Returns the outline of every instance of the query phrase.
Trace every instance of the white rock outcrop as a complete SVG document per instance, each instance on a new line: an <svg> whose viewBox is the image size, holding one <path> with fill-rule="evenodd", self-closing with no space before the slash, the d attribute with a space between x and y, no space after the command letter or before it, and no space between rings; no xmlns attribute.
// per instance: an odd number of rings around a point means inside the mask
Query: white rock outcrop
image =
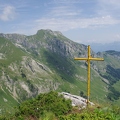
<svg viewBox="0 0 120 120"><path fill-rule="evenodd" d="M61 94L65 97L63 98L70 99L72 102L72 106L77 106L82 109L82 108L86 108L87 104L87 99L84 98L79 96L70 94L71 93L62 92ZM95 103L89 102L89 103L92 107L94 104Z"/></svg>

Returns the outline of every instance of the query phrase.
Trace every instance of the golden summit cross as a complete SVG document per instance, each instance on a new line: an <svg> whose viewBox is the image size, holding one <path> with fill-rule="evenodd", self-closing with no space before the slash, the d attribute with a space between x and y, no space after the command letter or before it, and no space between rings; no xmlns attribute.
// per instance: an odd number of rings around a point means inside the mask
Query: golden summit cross
<svg viewBox="0 0 120 120"><path fill-rule="evenodd" d="M88 57L86 58L74 58L74 60L87 60L88 65L88 69L87 78L88 78L87 83L87 104L88 106L90 95L90 61L92 60L99 61L103 61L105 59L101 58L93 58L90 53L90 45L88 45Z"/></svg>

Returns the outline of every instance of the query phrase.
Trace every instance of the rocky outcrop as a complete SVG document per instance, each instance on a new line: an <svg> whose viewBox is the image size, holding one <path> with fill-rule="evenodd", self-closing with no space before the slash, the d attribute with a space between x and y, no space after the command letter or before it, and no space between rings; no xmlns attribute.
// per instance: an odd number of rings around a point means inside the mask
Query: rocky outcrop
<svg viewBox="0 0 120 120"><path fill-rule="evenodd" d="M85 98L75 95L69 94L71 93L62 92L61 94L65 97L63 98L70 99L72 102L72 106L77 106L81 109L86 108L87 104L87 100ZM89 103L91 106L96 105L94 103L90 102Z"/></svg>

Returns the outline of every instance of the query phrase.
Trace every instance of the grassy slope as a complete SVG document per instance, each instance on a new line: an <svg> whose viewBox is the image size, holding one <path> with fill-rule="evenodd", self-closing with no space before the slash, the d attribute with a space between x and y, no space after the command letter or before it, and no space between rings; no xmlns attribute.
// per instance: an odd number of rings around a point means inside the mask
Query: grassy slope
<svg viewBox="0 0 120 120"><path fill-rule="evenodd" d="M62 91L64 91L72 93L79 95L80 95L80 91L83 91L86 96L87 82L86 83L87 78L87 70L84 68L79 67L83 64L83 63L75 61L71 59L67 59L59 55L46 52L44 54L44 61L46 61L51 69L55 70L58 77L56 78L60 81L61 81L65 82L60 86L59 90ZM100 101L100 102L105 100L103 99L106 99L105 96L107 93L107 91L105 91L106 84L102 81L100 77L91 69L91 100ZM84 80L75 77L76 73L77 74L84 77ZM67 71L69 72L66 72Z"/></svg>
<svg viewBox="0 0 120 120"><path fill-rule="evenodd" d="M116 91L120 91L120 80L114 84L113 87L114 87ZM120 97L118 100L113 103L119 105L120 105Z"/></svg>
<svg viewBox="0 0 120 120"><path fill-rule="evenodd" d="M83 91L86 96L87 81L86 83L87 77L87 73L86 69L80 66L85 64L82 62L74 61L73 59L64 57L54 53L54 55L52 52L44 50L45 49L40 49L40 52L41 58L37 58L40 59L42 63L44 60L44 64L47 64L55 73L54 78L61 82L62 82L62 84L58 90L59 91L64 91L73 93L79 95L81 90L82 91ZM105 90L106 85L97 74L93 71L92 70L91 77L91 99L98 100L98 94L100 94L99 100L104 99L107 92ZM40 30L37 35L33 36L35 37L34 42L37 38L37 41L43 41L47 43L49 43L51 39L61 39L59 40L63 41L70 41L67 38L60 35L57 36L57 38L54 37L56 36L49 34L47 34L49 40L47 42L44 38L44 31ZM83 77L85 79L83 80L80 78L76 78L76 74ZM57 51L61 51L57 48L56 47Z"/></svg>
<svg viewBox="0 0 120 120"><path fill-rule="evenodd" d="M57 80L62 83L59 89L57 90L69 92L79 95L80 91L83 91L85 95L86 94L87 82L86 84L87 77L87 73L86 69L79 67L84 64L81 62L74 61L74 60L70 58L66 58L57 54L47 51L42 48L40 49L39 50L40 56L35 57L42 62L50 67L54 72L53 79ZM108 93L107 84L103 82L100 76L99 77L93 69L91 72L91 99L93 100L105 102L103 101L106 100L106 96ZM58 40L58 39L63 42L64 41L68 42L69 41L66 37L59 35L55 36L55 35L48 32L47 31L47 35L44 30L40 30L37 34L33 36L29 36L30 41L36 43L40 41L41 41L46 44L50 45L55 43L54 40ZM105 61L101 63L102 62L94 62L97 67L101 70L100 73L107 74L104 72L103 71L104 68L105 70L108 64L112 66L117 69L118 68L120 68L120 64L119 66L120 60L116 58L111 55L104 53L103 53L104 54L103 56ZM83 77L84 79L84 80L75 76L76 74ZM59 47L55 46L54 46L58 52L59 51L60 51ZM34 40L32 39L30 38L34 38ZM51 41L52 40L54 41Z"/></svg>
<svg viewBox="0 0 120 120"><path fill-rule="evenodd" d="M1 90L0 88L0 96L1 94L0 101L0 108L3 110L1 112L3 113L7 111L15 112L14 111L14 106L17 106L19 104L12 96L8 90L8 88L7 90L4 86Z"/></svg>
<svg viewBox="0 0 120 120"><path fill-rule="evenodd" d="M7 76L8 74L11 78L15 77L15 74L9 69L8 68L9 65L14 62L19 63L21 60L23 55L24 57L25 53L18 48L14 46L11 42L3 38L0 38L0 54L1 52L4 56L4 58L2 59L0 59L0 78L2 74L3 71ZM18 105L18 102L14 99L9 91L6 87L5 85L4 87L4 81L0 81L1 86L0 91L0 96L1 94L0 101L0 105L2 105L1 108L5 110L11 110L13 107L14 106Z"/></svg>
<svg viewBox="0 0 120 120"><path fill-rule="evenodd" d="M103 52L104 61L102 65L99 63L97 64L100 69L101 69L100 74L101 74L107 78L110 83L108 86L108 88L112 88L113 86L114 90L112 91L107 92L109 93L113 93L111 94L115 95L115 91L119 92L120 95L120 88L117 86L120 86L120 77L119 73L120 69L119 70L120 66L120 60L116 55L117 52L113 52L115 53L111 55L111 52ZM116 104L116 103L120 104L120 97L117 101L117 103L115 99L114 103Z"/></svg>
<svg viewBox="0 0 120 120"><path fill-rule="evenodd" d="M53 79L54 79L60 82L61 84L58 90L58 91L62 91L71 92L71 93L79 95L81 90L82 91L83 91L86 96L87 93L87 81L86 83L87 77L87 71L86 69L81 67L82 64L84 67L84 63L82 62L74 61L73 58L68 58L64 57L59 54L55 53L53 53L50 51L46 51L45 49L41 48L36 51L39 51L40 55L41 56L34 56L43 63L50 67L54 72ZM102 99L106 99L105 96L106 94L107 96L107 91L105 90L106 86L106 85L96 73L92 70L91 77L91 99L97 101L99 100L100 102L105 100ZM44 38L45 32L42 30L35 35L31 37L32 36L27 37L29 38L31 42L37 42L41 41L45 43L51 44L52 41L50 40L58 39L61 41L69 41L67 38L60 35L59 34L56 38L54 35L47 33L47 36L45 37L48 37L47 40ZM58 50L56 51L60 51L60 50L57 46L53 46ZM78 77L74 76L77 74L78 75L79 77ZM34 40L30 39L34 37ZM80 76L84 78L78 78L81 77ZM97 95L100 94L100 96Z"/></svg>
<svg viewBox="0 0 120 120"><path fill-rule="evenodd" d="M85 109L80 109L80 107L72 107L71 105L71 101L64 98L56 92L51 91L51 92L39 95L33 99L32 99L25 101L18 106L20 107L17 107L15 114L13 114L5 113L4 115L0 115L0 120L14 120L12 119L19 120L37 120L35 119L44 120L84 120L119 120L120 118L120 108L119 106L115 106L105 105L103 107L100 105L99 107L95 105L93 106L89 106Z"/></svg>

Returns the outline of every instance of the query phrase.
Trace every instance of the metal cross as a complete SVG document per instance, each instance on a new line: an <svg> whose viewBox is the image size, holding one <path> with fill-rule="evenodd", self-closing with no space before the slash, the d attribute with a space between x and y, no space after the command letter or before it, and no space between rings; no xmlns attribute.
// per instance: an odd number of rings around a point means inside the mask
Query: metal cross
<svg viewBox="0 0 120 120"><path fill-rule="evenodd" d="M90 95L90 62L91 60L98 61L103 61L105 59L101 58L93 58L90 53L90 45L88 45L88 57L86 58L74 58L74 60L86 60L88 64L88 68L87 79L88 77L87 84L87 104L88 106Z"/></svg>

